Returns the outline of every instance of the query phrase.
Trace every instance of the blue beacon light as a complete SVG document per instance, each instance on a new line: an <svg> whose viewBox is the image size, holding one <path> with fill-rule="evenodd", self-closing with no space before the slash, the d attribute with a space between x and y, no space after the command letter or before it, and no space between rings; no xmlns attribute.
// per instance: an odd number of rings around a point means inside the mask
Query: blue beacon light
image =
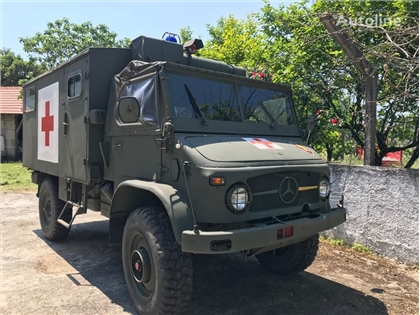
<svg viewBox="0 0 420 315"><path fill-rule="evenodd" d="M170 35L166 37L165 40L168 41L172 42L177 43L177 40L175 36Z"/></svg>

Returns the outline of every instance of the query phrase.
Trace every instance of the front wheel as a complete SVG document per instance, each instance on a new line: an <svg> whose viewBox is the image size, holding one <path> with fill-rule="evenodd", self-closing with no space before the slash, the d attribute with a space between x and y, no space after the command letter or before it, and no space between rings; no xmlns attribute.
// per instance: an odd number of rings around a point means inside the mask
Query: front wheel
<svg viewBox="0 0 420 315"><path fill-rule="evenodd" d="M165 210L160 207L142 207L133 211L128 218L124 230L122 248L123 267L129 294L138 313L144 315L170 315L179 314L186 306L191 297L193 277L192 263L190 255L182 252L180 246L175 240L171 224Z"/></svg>
<svg viewBox="0 0 420 315"><path fill-rule="evenodd" d="M294 274L303 271L312 264L317 254L319 242L319 234L315 234L309 238L299 243L290 245L286 247L277 249L273 251L269 251L255 256L263 266L274 273L284 276Z"/></svg>

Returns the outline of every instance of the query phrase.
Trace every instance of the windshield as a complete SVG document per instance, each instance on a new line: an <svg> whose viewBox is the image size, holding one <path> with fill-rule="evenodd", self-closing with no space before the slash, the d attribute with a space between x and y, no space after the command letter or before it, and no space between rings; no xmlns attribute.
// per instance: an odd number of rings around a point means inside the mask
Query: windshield
<svg viewBox="0 0 420 315"><path fill-rule="evenodd" d="M204 121L211 120L269 124L270 126L279 125L290 125L294 123L289 95L284 92L239 85L195 77L189 77L177 74L169 73L169 86L172 104L175 117L197 119L204 117Z"/></svg>

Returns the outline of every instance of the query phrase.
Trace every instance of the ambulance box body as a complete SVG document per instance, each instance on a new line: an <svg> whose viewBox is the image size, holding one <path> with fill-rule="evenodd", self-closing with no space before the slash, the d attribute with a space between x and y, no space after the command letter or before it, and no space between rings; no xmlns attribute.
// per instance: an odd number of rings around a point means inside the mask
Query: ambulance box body
<svg viewBox="0 0 420 315"><path fill-rule="evenodd" d="M81 183L88 183L101 177L100 173L103 168L103 161L100 144L103 140L103 128L105 123L110 87L113 82L114 75L120 72L131 60L131 49L124 49L90 48L54 69L48 72L25 85L24 99L23 148L23 165L34 170L62 178L70 178Z"/></svg>

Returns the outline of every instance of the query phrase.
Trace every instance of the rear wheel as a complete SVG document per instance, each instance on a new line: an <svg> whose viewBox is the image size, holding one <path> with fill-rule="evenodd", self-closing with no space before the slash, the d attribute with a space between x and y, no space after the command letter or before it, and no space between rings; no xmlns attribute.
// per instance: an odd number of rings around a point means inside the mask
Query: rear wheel
<svg viewBox="0 0 420 315"><path fill-rule="evenodd" d="M158 315L171 314L179 314L186 306L191 297L193 276L192 263L190 255L182 252L180 246L175 240L170 222L165 210L160 207L141 207L132 212L127 220L124 230L122 249L123 267L129 294L138 313L143 315L148 314Z"/></svg>
<svg viewBox="0 0 420 315"><path fill-rule="evenodd" d="M57 222L59 216L66 203L58 198L58 187L57 180L47 176L42 183L39 192L39 214L40 222L43 234L46 238L52 241L60 241L67 237L69 233L69 229ZM69 222L71 218L71 210L69 207L63 215L64 220Z"/></svg>
<svg viewBox="0 0 420 315"><path fill-rule="evenodd" d="M317 254L319 241L319 234L316 234L311 237L299 243L282 248L256 255L256 257L263 266L274 273L284 276L294 274L303 271L312 264Z"/></svg>

